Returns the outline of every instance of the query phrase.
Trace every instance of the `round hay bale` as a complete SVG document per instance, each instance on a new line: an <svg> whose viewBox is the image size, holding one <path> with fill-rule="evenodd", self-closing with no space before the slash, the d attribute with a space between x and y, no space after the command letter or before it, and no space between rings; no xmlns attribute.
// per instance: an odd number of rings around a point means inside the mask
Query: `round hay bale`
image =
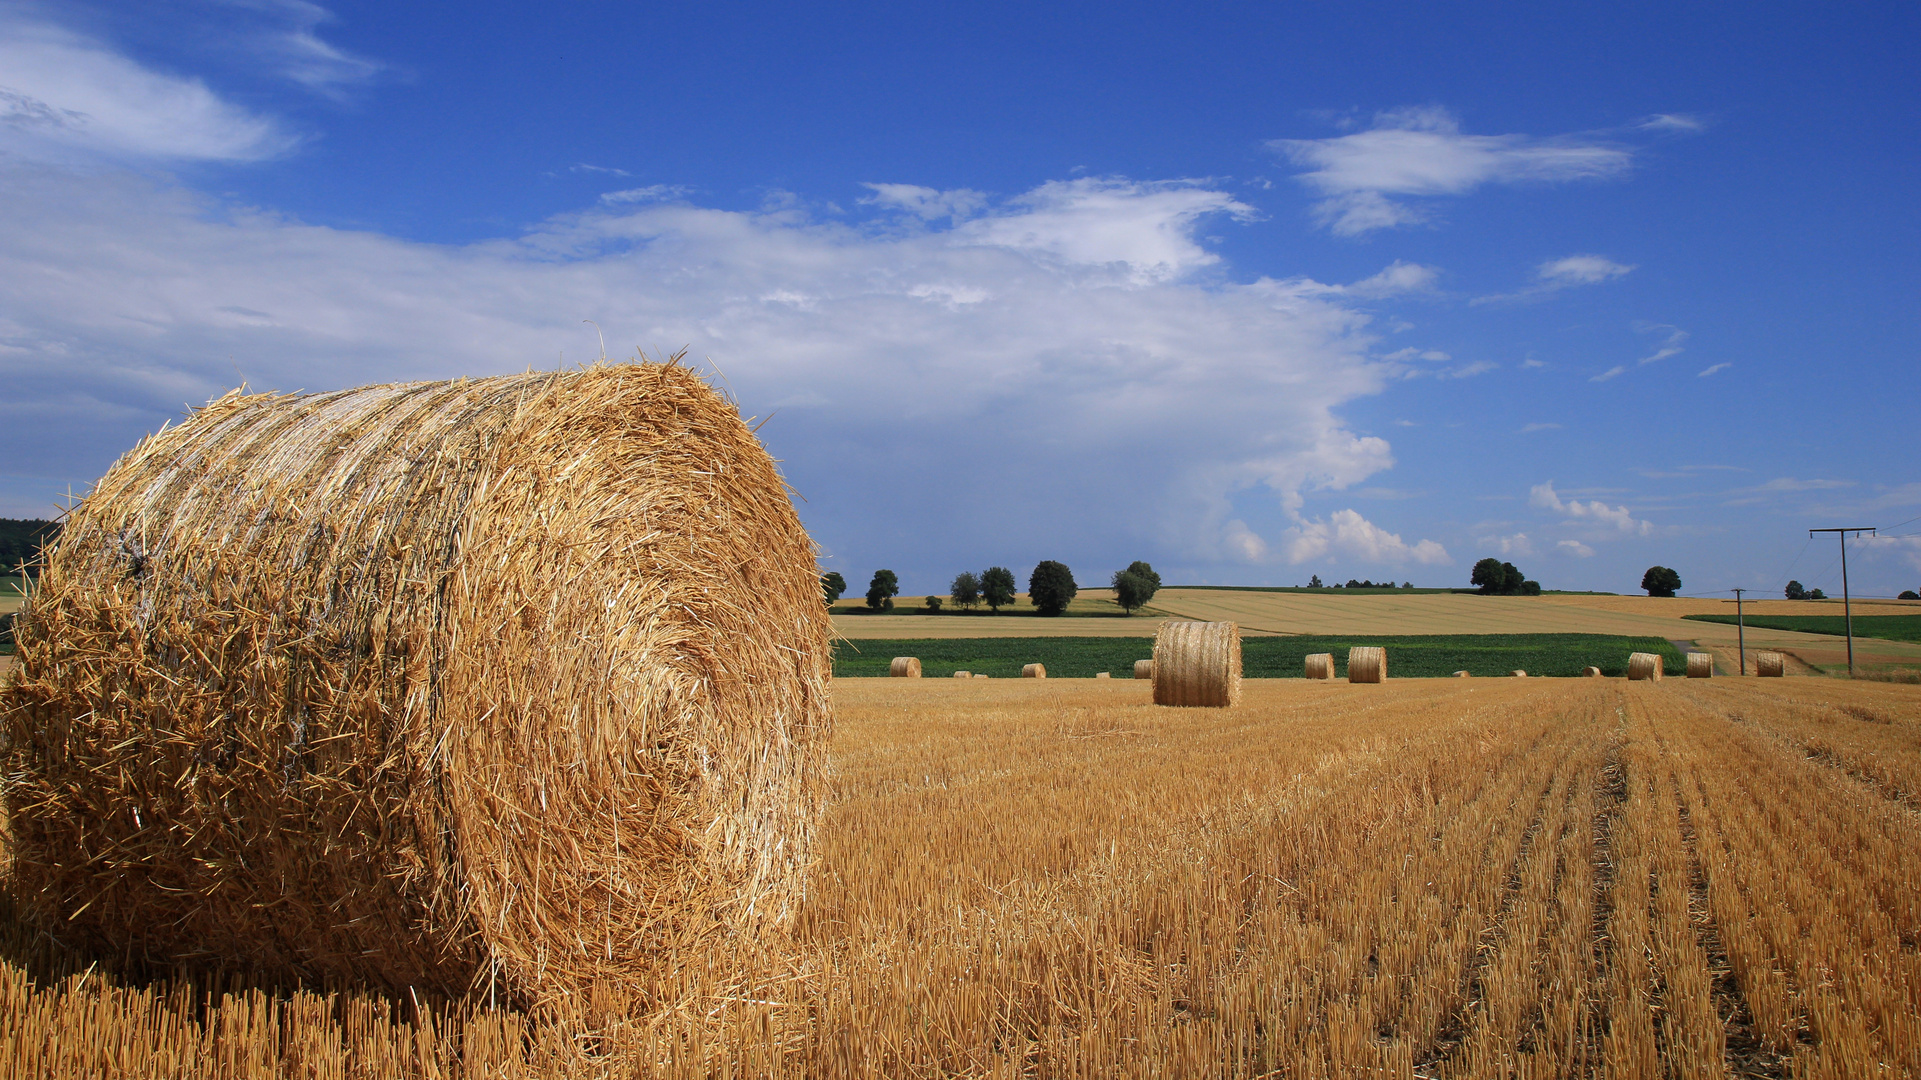
<svg viewBox="0 0 1921 1080"><path fill-rule="evenodd" d="M981 680L990 678L990 675L983 673L977 673L971 676L974 679Z"/></svg>
<svg viewBox="0 0 1921 1080"><path fill-rule="evenodd" d="M1386 677L1387 663L1385 649L1381 647L1351 647L1348 659L1348 679L1350 683L1381 683Z"/></svg>
<svg viewBox="0 0 1921 1080"><path fill-rule="evenodd" d="M281 978L458 994L482 986L532 1004L563 1004L598 986L646 988L669 960L694 963L788 925L800 904L826 781L831 624L820 598L815 552L773 462L726 399L678 364L640 364L445 382L375 386L307 396L230 393L128 451L69 515L21 628L21 679L5 693L11 874L30 915L59 925L60 940L159 965L240 965Z"/></svg>
<svg viewBox="0 0 1921 1080"><path fill-rule="evenodd" d="M1094 679L1103 680L1111 679L1111 672L1103 671L1095 674Z"/></svg>
<svg viewBox="0 0 1921 1080"><path fill-rule="evenodd" d="M1133 669L1133 678L1139 680L1150 680L1154 678L1154 661L1150 659L1142 659L1134 662Z"/></svg>
<svg viewBox="0 0 1921 1080"><path fill-rule="evenodd" d="M1630 655L1628 665L1628 677L1630 681L1661 681L1663 674L1663 659L1659 654L1637 652Z"/></svg>
<svg viewBox="0 0 1921 1080"><path fill-rule="evenodd" d="M1713 658L1710 653L1702 652L1688 652L1686 656L1686 677L1690 679L1705 678L1711 678L1713 674Z"/></svg>
<svg viewBox="0 0 1921 1080"><path fill-rule="evenodd" d="M1336 677L1334 659L1331 653L1307 654L1304 659L1304 677L1310 680L1332 680Z"/></svg>
<svg viewBox="0 0 1921 1080"><path fill-rule="evenodd" d="M1228 622L1169 621L1164 623L1156 635L1153 663L1154 702L1159 706L1228 707L1239 703L1242 679L1242 653L1238 625Z"/></svg>
<svg viewBox="0 0 1921 1080"><path fill-rule="evenodd" d="M1526 670L1516 669L1511 672L1511 677L1520 678L1524 678L1528 677Z"/></svg>
<svg viewBox="0 0 1921 1080"><path fill-rule="evenodd" d="M901 678L922 678L922 666L920 660L916 657L894 657L890 664L890 677Z"/></svg>
<svg viewBox="0 0 1921 1080"><path fill-rule="evenodd" d="M971 672L963 670L958 670L954 672L953 677L957 679L968 679L972 677Z"/></svg>
<svg viewBox="0 0 1921 1080"><path fill-rule="evenodd" d="M1785 673L1785 663L1783 654L1778 652L1762 651L1756 653L1755 668L1757 677L1783 677Z"/></svg>
<svg viewBox="0 0 1921 1080"><path fill-rule="evenodd" d="M1040 663L1033 663L1022 666L1021 677L1028 678L1045 679L1047 675L1044 665Z"/></svg>
<svg viewBox="0 0 1921 1080"><path fill-rule="evenodd" d="M1582 671L1583 677L1595 678L1599 678L1603 676L1602 670L1597 666L1585 666Z"/></svg>
<svg viewBox="0 0 1921 1080"><path fill-rule="evenodd" d="M1471 673L1466 670L1458 670L1452 673L1452 677L1459 678L1467 678L1471 677Z"/></svg>

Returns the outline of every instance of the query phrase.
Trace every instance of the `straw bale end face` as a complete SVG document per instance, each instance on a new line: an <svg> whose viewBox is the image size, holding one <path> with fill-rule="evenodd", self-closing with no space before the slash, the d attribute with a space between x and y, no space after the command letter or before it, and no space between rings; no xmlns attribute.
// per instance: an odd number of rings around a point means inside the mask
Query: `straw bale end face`
<svg viewBox="0 0 1921 1080"><path fill-rule="evenodd" d="M1171 620L1163 623L1156 637L1152 665L1155 705L1228 708L1239 703L1242 687L1242 651L1238 625L1230 622L1207 623Z"/></svg>
<svg viewBox="0 0 1921 1080"><path fill-rule="evenodd" d="M1524 670L1520 669L1516 669L1511 672L1511 677L1518 678L1528 678L1528 673Z"/></svg>
<svg viewBox="0 0 1921 1080"><path fill-rule="evenodd" d="M890 676L897 678L922 678L922 668L921 661L916 657L894 657L890 664Z"/></svg>
<svg viewBox="0 0 1921 1080"><path fill-rule="evenodd" d="M1142 659L1134 662L1133 669L1133 678L1137 680L1150 680L1154 678L1154 661L1150 659Z"/></svg>
<svg viewBox="0 0 1921 1080"><path fill-rule="evenodd" d="M1588 666L1583 668L1582 677L1597 678L1603 677L1602 669L1597 666Z"/></svg>
<svg viewBox="0 0 1921 1080"><path fill-rule="evenodd" d="M238 962L282 977L461 993L485 979L530 1003L573 999L595 985L645 986L665 957L699 957L715 941L778 934L797 911L823 794L831 626L821 601L812 548L775 466L730 405L685 367L645 364L291 396L230 394L125 454L72 514L50 557L21 640L21 679L6 692L12 871L33 912L100 950L159 963Z"/></svg>
<svg viewBox="0 0 1921 1080"><path fill-rule="evenodd" d="M1047 673L1044 665L1040 663L1031 663L1023 666L1021 676L1025 678L1043 679L1047 678Z"/></svg>
<svg viewBox="0 0 1921 1080"><path fill-rule="evenodd" d="M970 679L972 676L971 672L964 670L958 670L953 673L953 678L958 679Z"/></svg>
<svg viewBox="0 0 1921 1080"><path fill-rule="evenodd" d="M1111 679L1111 672L1103 671L1095 674L1094 678L1098 680L1106 680Z"/></svg>

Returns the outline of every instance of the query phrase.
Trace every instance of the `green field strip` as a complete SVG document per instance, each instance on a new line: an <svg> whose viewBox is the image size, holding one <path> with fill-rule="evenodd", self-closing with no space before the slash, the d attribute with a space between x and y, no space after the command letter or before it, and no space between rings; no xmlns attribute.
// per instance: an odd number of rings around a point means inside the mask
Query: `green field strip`
<svg viewBox="0 0 1921 1080"><path fill-rule="evenodd" d="M1837 636L1846 634L1846 618L1841 615L1755 615L1744 618L1746 627ZM1852 618L1854 636L1905 642L1921 642L1921 615L1864 616ZM1690 614L1682 617L1690 620L1736 626L1738 617L1731 615L1707 614Z"/></svg>

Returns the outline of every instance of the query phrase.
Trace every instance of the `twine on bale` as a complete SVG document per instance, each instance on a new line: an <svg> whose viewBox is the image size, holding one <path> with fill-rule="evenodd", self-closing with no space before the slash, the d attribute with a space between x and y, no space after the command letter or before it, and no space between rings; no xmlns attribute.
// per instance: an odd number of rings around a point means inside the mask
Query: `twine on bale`
<svg viewBox="0 0 1921 1080"><path fill-rule="evenodd" d="M535 1005L585 1001L600 988L655 986L666 964L695 963L789 925L801 901L826 779L831 626L820 596L814 552L776 467L733 407L690 370L671 363L364 388L307 396L230 393L130 450L67 518L22 626L19 679L5 692L11 875L29 914L93 950L161 965L238 964L278 977L458 994L483 985Z"/></svg>
<svg viewBox="0 0 1921 1080"><path fill-rule="evenodd" d="M1705 678L1711 678L1713 674L1713 658L1710 653L1702 652L1688 652L1686 656L1686 677L1690 679Z"/></svg>
<svg viewBox="0 0 1921 1080"><path fill-rule="evenodd" d="M1663 659L1659 654L1637 652L1630 655L1628 665L1628 677L1630 681L1660 681L1663 676Z"/></svg>
<svg viewBox="0 0 1921 1080"><path fill-rule="evenodd" d="M901 678L922 678L922 668L921 661L916 657L894 657L890 664L890 677Z"/></svg>
<svg viewBox="0 0 1921 1080"><path fill-rule="evenodd" d="M1032 663L1022 666L1021 677L1026 678L1045 679L1047 675L1045 667L1042 663Z"/></svg>
<svg viewBox="0 0 1921 1080"><path fill-rule="evenodd" d="M1139 680L1150 680L1154 678L1154 661L1150 659L1142 659L1134 662L1133 669L1133 678Z"/></svg>
<svg viewBox="0 0 1921 1080"><path fill-rule="evenodd" d="M1384 647L1373 647L1357 646L1350 648L1348 660L1348 679L1350 683L1382 683L1386 677L1387 661Z"/></svg>
<svg viewBox="0 0 1921 1080"><path fill-rule="evenodd" d="M1242 679L1242 652L1238 625L1228 622L1169 621L1163 623L1155 638L1153 665L1154 702L1158 705L1192 707L1229 707L1239 703Z"/></svg>
<svg viewBox="0 0 1921 1080"><path fill-rule="evenodd" d="M1334 659L1331 653L1307 654L1304 659L1304 677L1310 680L1332 680L1336 677Z"/></svg>
<svg viewBox="0 0 1921 1080"><path fill-rule="evenodd" d="M1785 673L1785 660L1782 653L1768 651L1756 652L1755 668L1757 677L1783 677Z"/></svg>

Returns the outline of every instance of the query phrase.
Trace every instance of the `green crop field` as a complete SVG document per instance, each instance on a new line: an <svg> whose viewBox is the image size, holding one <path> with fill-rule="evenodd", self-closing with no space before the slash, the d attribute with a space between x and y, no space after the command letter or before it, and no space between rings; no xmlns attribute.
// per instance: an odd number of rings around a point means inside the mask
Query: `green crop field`
<svg viewBox="0 0 1921 1080"><path fill-rule="evenodd" d="M1854 636L1906 642L1921 642L1921 615L1863 615L1852 619ZM1844 615L1751 615L1744 618L1747 627L1841 636L1846 632ZM1691 614L1682 617L1690 620L1730 625L1738 623L1735 615Z"/></svg>
<svg viewBox="0 0 1921 1080"><path fill-rule="evenodd" d="M1584 666L1598 666L1609 676L1624 675L1631 651L1662 654L1666 673L1683 674L1686 662L1672 643L1662 638L1580 634L1521 634L1517 635L1306 636L1247 638L1243 641L1243 675L1252 678L1299 678L1306 655L1325 652L1334 654L1338 676L1345 677L1347 649L1361 644L1386 647L1390 677L1444 677L1459 669L1481 677L1505 676L1517 668L1539 676L1578 676ZM842 640L835 653L835 677L886 677L893 656L916 656L922 661L924 677L950 677L957 669L1001 677L1018 677L1023 664L1042 662L1051 677L1086 678L1107 670L1116 678L1130 678L1134 661L1152 656L1152 638L1095 637L991 638Z"/></svg>

